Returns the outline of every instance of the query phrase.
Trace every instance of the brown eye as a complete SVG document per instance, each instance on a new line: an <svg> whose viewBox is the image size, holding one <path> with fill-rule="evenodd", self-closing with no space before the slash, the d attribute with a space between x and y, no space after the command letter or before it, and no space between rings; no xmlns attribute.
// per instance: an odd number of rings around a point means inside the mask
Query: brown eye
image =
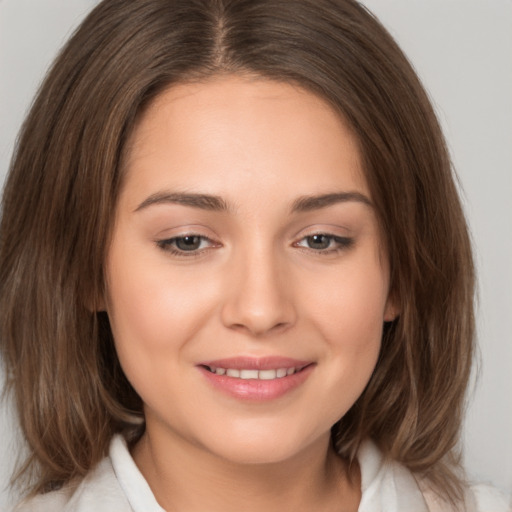
<svg viewBox="0 0 512 512"><path fill-rule="evenodd" d="M191 256L199 254L208 249L217 245L217 244L205 236L190 234L157 241L157 246L162 249L178 256L185 256L189 255Z"/></svg>
<svg viewBox="0 0 512 512"><path fill-rule="evenodd" d="M341 237L324 233L316 233L311 235L310 235L303 238L293 245L322 254L331 254L350 248L354 243L354 238Z"/></svg>
<svg viewBox="0 0 512 512"><path fill-rule="evenodd" d="M175 238L175 245L177 249L184 251L193 251L198 249L201 245L202 237L193 235L191 236L187 236Z"/></svg>
<svg viewBox="0 0 512 512"><path fill-rule="evenodd" d="M311 236L306 237L307 245L309 248L319 250L326 249L330 247L332 241L334 237L323 234L316 234Z"/></svg>

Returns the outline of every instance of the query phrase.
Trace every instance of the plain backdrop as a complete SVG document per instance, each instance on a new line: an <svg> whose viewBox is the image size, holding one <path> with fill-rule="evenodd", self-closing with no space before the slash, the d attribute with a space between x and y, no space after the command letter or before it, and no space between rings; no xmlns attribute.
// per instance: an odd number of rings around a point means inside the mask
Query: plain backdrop
<svg viewBox="0 0 512 512"><path fill-rule="evenodd" d="M512 0L364 0L364 4L380 18L408 55L430 94L442 123L460 180L463 198L473 237L479 274L478 332L481 357L479 375L468 412L464 437L467 469L474 479L486 481L508 490L512 488L512 154ZM4 179L17 133L37 87L58 49L96 1L92 0L0 0L0 183ZM0 510L5 510L10 498L5 489L13 467L16 429L8 405L0 406Z"/></svg>

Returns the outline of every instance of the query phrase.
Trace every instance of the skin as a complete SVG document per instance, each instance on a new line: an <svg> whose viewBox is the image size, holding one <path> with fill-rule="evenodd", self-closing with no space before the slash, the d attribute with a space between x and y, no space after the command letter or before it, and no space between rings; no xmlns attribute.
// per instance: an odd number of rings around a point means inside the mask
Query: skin
<svg viewBox="0 0 512 512"><path fill-rule="evenodd" d="M142 115L128 145L124 183L119 199L114 230L106 267L107 291L105 302L122 368L145 404L146 433L133 450L133 457L165 510L209 511L296 510L357 510L360 497L359 473L333 452L329 431L359 397L373 372L379 353L383 322L397 316L389 296L389 268L362 169L357 140L342 120L323 100L293 85L254 78L227 76L200 83L176 85L159 96ZM276 399L257 401L236 398L214 388L197 365L201 362L238 356L283 356L312 362L306 381ZM227 208L220 211L176 203L161 197L184 192L219 196ZM357 192L353 199L291 211L298 197ZM196 250L174 254L183 244L184 235L202 236Z"/></svg>

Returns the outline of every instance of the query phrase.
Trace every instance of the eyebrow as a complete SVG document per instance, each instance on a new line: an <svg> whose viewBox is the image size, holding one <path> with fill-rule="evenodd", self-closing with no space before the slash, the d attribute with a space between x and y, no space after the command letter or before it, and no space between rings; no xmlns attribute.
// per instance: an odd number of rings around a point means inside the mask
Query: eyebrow
<svg viewBox="0 0 512 512"><path fill-rule="evenodd" d="M136 208L136 212L153 205L162 204L178 204L211 211L225 212L230 209L225 200L218 196L205 194L187 193L172 193L162 192L153 194L146 199Z"/></svg>
<svg viewBox="0 0 512 512"><path fill-rule="evenodd" d="M363 194L358 192L340 192L336 193L331 193L319 195L307 196L303 196L298 198L293 202L291 212L306 212L319 209L326 208L338 203L353 202L359 202L371 207L373 206L369 198Z"/></svg>
<svg viewBox="0 0 512 512"><path fill-rule="evenodd" d="M177 204L201 209L209 211L222 212L226 212L231 210L230 206L224 199L219 196L206 194L173 192L160 192L151 195L140 204L135 210L135 212L145 209L153 205L164 204ZM335 204L349 202L358 202L372 207L372 204L368 197L358 192L338 192L318 195L304 196L299 197L292 203L291 212L296 213L306 212L329 207Z"/></svg>

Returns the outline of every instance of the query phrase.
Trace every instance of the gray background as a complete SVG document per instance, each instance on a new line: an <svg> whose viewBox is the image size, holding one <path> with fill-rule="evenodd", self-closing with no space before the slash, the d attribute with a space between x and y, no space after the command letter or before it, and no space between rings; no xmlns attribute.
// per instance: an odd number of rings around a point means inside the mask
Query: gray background
<svg viewBox="0 0 512 512"><path fill-rule="evenodd" d="M474 479L491 482L505 489L512 488L512 188L512 0L365 0L364 2L385 24L411 59L431 95L444 128L460 179L463 197L474 240L480 283L478 326L481 360L479 375L468 412L464 437L467 469ZM59 47L95 2L91 0L0 0L0 182L4 178L17 132L40 80ZM15 432L11 412L5 404L0 407L0 511L6 508L10 495L4 490L14 463Z"/></svg>

